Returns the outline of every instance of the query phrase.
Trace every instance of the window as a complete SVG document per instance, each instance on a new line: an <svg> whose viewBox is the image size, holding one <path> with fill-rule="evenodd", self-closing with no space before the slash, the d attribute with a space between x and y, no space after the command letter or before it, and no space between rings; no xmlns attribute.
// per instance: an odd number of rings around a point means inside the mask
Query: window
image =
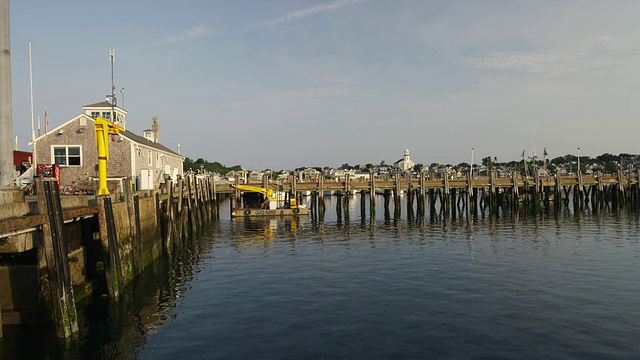
<svg viewBox="0 0 640 360"><path fill-rule="evenodd" d="M102 117L107 120L110 120L111 117L110 116L111 113L109 112L102 112Z"/></svg>
<svg viewBox="0 0 640 360"><path fill-rule="evenodd" d="M80 126L86 126L86 119L85 117L81 117L80 120Z"/></svg>
<svg viewBox="0 0 640 360"><path fill-rule="evenodd" d="M152 154L151 150L148 150L148 166L152 166Z"/></svg>
<svg viewBox="0 0 640 360"><path fill-rule="evenodd" d="M91 112L91 117L95 119L100 116L100 112L94 111Z"/></svg>
<svg viewBox="0 0 640 360"><path fill-rule="evenodd" d="M156 168L161 168L160 158L160 154L158 153L156 153Z"/></svg>
<svg viewBox="0 0 640 360"><path fill-rule="evenodd" d="M81 155L81 146L53 146L52 148L54 163L63 166L82 166Z"/></svg>

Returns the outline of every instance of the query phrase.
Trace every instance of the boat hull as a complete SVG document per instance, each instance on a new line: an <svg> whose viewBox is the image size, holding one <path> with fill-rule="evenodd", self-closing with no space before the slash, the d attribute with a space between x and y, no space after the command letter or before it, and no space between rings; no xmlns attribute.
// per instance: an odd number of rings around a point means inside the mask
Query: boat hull
<svg viewBox="0 0 640 360"><path fill-rule="evenodd" d="M233 217L274 217L281 216L279 217L292 216L307 216L311 213L309 208L297 208L293 209L289 208L273 209L265 209L243 208L233 209L231 215Z"/></svg>

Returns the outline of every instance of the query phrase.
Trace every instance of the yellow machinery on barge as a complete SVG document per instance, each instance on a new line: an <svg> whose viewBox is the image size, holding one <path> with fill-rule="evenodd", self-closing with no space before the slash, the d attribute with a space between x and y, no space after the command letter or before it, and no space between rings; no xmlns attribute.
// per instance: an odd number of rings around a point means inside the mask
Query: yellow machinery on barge
<svg viewBox="0 0 640 360"><path fill-rule="evenodd" d="M252 192L261 194L264 196L264 200L255 206L233 209L231 215L233 217L249 217L272 216L287 216L310 215L310 209L305 206L297 204L296 198L291 196L287 199L285 198L279 199L273 189L271 189L247 185L231 185L234 187L242 191Z"/></svg>

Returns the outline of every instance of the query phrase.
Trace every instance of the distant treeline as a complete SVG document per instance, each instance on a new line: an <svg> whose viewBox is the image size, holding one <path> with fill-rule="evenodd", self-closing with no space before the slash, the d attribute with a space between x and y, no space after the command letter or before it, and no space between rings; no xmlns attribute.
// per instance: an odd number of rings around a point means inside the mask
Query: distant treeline
<svg viewBox="0 0 640 360"><path fill-rule="evenodd" d="M243 169L240 165L236 165L228 167L218 162L210 162L201 158L194 161L187 157L184 162L184 167L185 171L190 169L194 171L200 171L201 169L207 171L214 173L225 174L229 173L231 171L239 171Z"/></svg>
<svg viewBox="0 0 640 360"><path fill-rule="evenodd" d="M640 161L640 155L623 153L616 155L605 153L595 157L580 155L580 168L584 171L590 168L601 170L605 173L614 173L620 168L624 169L631 165L638 166ZM217 162L212 163L199 157L195 162L187 157L184 163L185 170L191 169L195 171L201 170L201 164L204 170L221 174L225 174L233 170L238 171L242 170L241 165L235 165L231 167L227 167ZM490 169L499 167L506 168L524 168L523 160L515 161L501 162L496 157L486 156L480 159L479 163L474 163L474 168L483 165ZM567 167L571 168L571 163L575 167L578 159L576 154L568 154L563 156L547 159L547 166L552 172L561 167ZM377 166L370 163L363 165L350 165L346 163L341 165L339 169L349 170L353 169L357 170L366 171L393 166L387 164L382 160ZM432 163L428 165L430 170L434 170L443 167L451 167L455 169L468 169L471 164L463 162L456 165L450 164L446 164ZM527 158L527 164L533 164L534 163L539 166L545 166L542 159L538 158L534 159ZM412 170L419 171L425 167L425 165L417 162ZM328 170L331 167L312 167L319 171ZM304 166L293 170L300 171L305 170Z"/></svg>

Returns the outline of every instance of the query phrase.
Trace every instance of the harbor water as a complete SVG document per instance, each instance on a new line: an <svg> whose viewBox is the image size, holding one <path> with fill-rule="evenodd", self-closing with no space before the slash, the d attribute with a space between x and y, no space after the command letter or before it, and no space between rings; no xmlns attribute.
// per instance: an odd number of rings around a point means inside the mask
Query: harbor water
<svg viewBox="0 0 640 360"><path fill-rule="evenodd" d="M446 216L437 214L420 217L407 213L403 203L401 216L385 213L380 196L375 216L360 213L359 197L352 198L348 215L336 216L336 197L328 197L324 219L316 217L231 220L228 216L228 203L221 204L222 218L208 225L199 236L156 263L131 285L121 302L98 298L80 306L80 333L69 342L60 342L48 326L5 327L0 349L1 359L94 359L382 359L637 359L640 353L640 218L638 210L559 210L489 214Z"/></svg>

